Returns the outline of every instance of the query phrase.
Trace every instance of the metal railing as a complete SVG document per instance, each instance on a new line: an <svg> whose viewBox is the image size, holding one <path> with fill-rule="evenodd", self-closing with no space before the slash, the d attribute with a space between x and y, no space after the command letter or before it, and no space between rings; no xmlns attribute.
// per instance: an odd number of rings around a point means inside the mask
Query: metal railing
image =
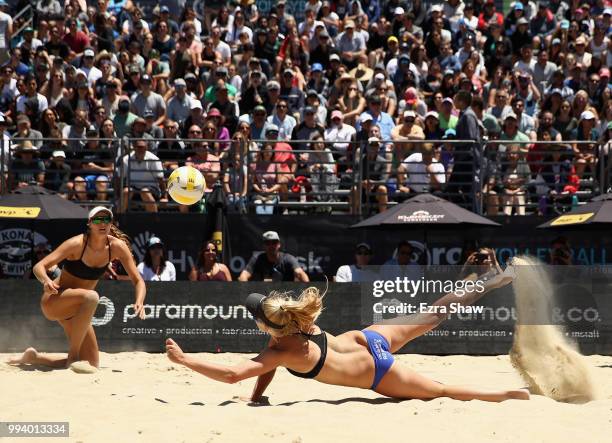
<svg viewBox="0 0 612 443"><path fill-rule="evenodd" d="M203 205L186 208L168 200L162 191L167 177L175 167L193 163L207 177L210 190L215 182L223 186L231 201L238 199L241 210L257 213L314 212L368 214L390 207L417 193L432 192L457 203L477 213L493 215L506 212L534 213L562 212L610 189L610 165L607 152L597 143L580 141L548 142L519 142L503 140L473 141L439 140L382 141L380 146L368 155L367 141L351 141L346 151L334 149L335 142L325 142L315 147L312 141L170 139L133 139L129 138L97 139L105 148L97 162L108 164L105 171L93 171L89 163L95 150L86 149L88 139L13 139L8 147L0 140L0 189L4 194L15 187L13 166L24 166L14 162L15 147L28 140L38 147L37 158L50 166L52 151L63 150L66 156L65 163L71 166L69 185L60 191L47 176L40 184L51 188L82 205L112 204L121 211L138 210L147 204L127 204L123 192L142 188L143 165L150 172L147 162L159 162L157 173L156 210L190 212L203 210ZM443 167L444 180L435 180L420 159L411 161L409 155L423 152L424 143L433 145L433 156ZM513 164L504 150L518 150L520 163L529 166L528 176L512 183L504 175ZM156 156L137 165L132 156L132 144L137 140L144 140ZM513 187L520 190L508 206ZM574 170L585 165L584 172ZM266 185L274 189L267 194ZM560 157L555 161L552 153ZM206 149L199 151L198 144Z"/></svg>

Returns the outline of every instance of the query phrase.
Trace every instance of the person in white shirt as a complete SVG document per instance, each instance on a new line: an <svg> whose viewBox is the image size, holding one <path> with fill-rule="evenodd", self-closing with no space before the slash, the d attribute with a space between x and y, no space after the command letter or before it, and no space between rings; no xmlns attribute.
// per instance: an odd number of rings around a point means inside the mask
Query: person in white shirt
<svg viewBox="0 0 612 443"><path fill-rule="evenodd" d="M9 61L10 57L10 42L12 37L13 31L13 20L11 16L2 10L9 5L4 0L0 0L0 22L0 65L2 65Z"/></svg>
<svg viewBox="0 0 612 443"><path fill-rule="evenodd" d="M324 137L327 142L333 142L332 149L342 155L340 156L345 156L349 147L351 141L355 140L356 134L356 129L352 126L343 123L343 115L341 111L336 110L331 113L331 124L325 131Z"/></svg>
<svg viewBox="0 0 612 443"><path fill-rule="evenodd" d="M405 193L420 193L440 191L442 187L446 182L445 167L433 157L434 149L432 144L427 143L422 145L421 152L416 152L408 156L398 168L398 173L399 191Z"/></svg>
<svg viewBox="0 0 612 443"><path fill-rule="evenodd" d="M150 238L147 244L147 249L143 261L138 264L137 268L144 281L176 281L176 273L175 266L167 259L165 246L159 238L154 236Z"/></svg>
<svg viewBox="0 0 612 443"><path fill-rule="evenodd" d="M134 151L130 154L124 156L122 160L123 171L128 177L128 182L130 186L123 189L122 200L122 208L124 212L127 209L129 201L133 194L138 193L144 205L147 212L157 212L157 201L161 199L166 200L166 184L164 177L162 163L156 155L147 150L148 145L146 140L138 139L133 143Z"/></svg>
<svg viewBox="0 0 612 443"><path fill-rule="evenodd" d="M17 113L26 113L25 104L28 99L36 99L38 104L38 113L40 114L48 108L48 102L46 97L41 94L37 92L37 81L35 76L29 73L25 80L26 89L25 94L20 95L17 99L16 103L16 107Z"/></svg>
<svg viewBox="0 0 612 443"><path fill-rule="evenodd" d="M360 243L356 246L355 253L355 264L349 265L343 265L339 267L334 278L334 282L358 282L371 281L365 268L369 264L372 254L372 250L369 244L365 243Z"/></svg>

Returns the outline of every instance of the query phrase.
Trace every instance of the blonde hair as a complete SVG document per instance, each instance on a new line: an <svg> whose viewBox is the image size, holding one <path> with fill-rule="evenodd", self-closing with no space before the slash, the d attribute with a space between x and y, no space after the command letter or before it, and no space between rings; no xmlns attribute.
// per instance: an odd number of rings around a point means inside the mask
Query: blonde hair
<svg viewBox="0 0 612 443"><path fill-rule="evenodd" d="M316 287L309 287L303 291L297 299L293 299L290 292L282 292L272 291L264 300L262 307L265 317L275 324L282 326L281 329L270 328L264 325L267 332L274 336L280 337L302 332L307 332L316 321L320 315L323 309L322 299L325 294L321 295L319 291Z"/></svg>

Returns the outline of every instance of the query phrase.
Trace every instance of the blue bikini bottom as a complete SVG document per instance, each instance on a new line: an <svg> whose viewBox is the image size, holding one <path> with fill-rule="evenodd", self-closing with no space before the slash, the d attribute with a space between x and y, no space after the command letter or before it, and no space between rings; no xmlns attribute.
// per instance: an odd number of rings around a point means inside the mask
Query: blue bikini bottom
<svg viewBox="0 0 612 443"><path fill-rule="evenodd" d="M390 350L389 344L384 336L374 331L368 330L362 330L362 331L366 338L369 350L374 360L375 366L375 374L373 383L370 389L374 390L388 371L394 362L394 358Z"/></svg>

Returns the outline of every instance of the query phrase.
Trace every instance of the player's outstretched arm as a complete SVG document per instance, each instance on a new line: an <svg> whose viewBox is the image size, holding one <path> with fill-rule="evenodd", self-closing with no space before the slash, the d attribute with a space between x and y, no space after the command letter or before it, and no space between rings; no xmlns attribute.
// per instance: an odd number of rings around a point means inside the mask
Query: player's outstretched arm
<svg viewBox="0 0 612 443"><path fill-rule="evenodd" d="M166 340L166 350L168 358L173 362L187 367L199 373L217 381L232 384L248 378L254 377L271 372L282 363L281 357L282 353L273 349L267 348L256 357L252 359L235 366L221 365L203 360L184 353L177 343L170 338Z"/></svg>

